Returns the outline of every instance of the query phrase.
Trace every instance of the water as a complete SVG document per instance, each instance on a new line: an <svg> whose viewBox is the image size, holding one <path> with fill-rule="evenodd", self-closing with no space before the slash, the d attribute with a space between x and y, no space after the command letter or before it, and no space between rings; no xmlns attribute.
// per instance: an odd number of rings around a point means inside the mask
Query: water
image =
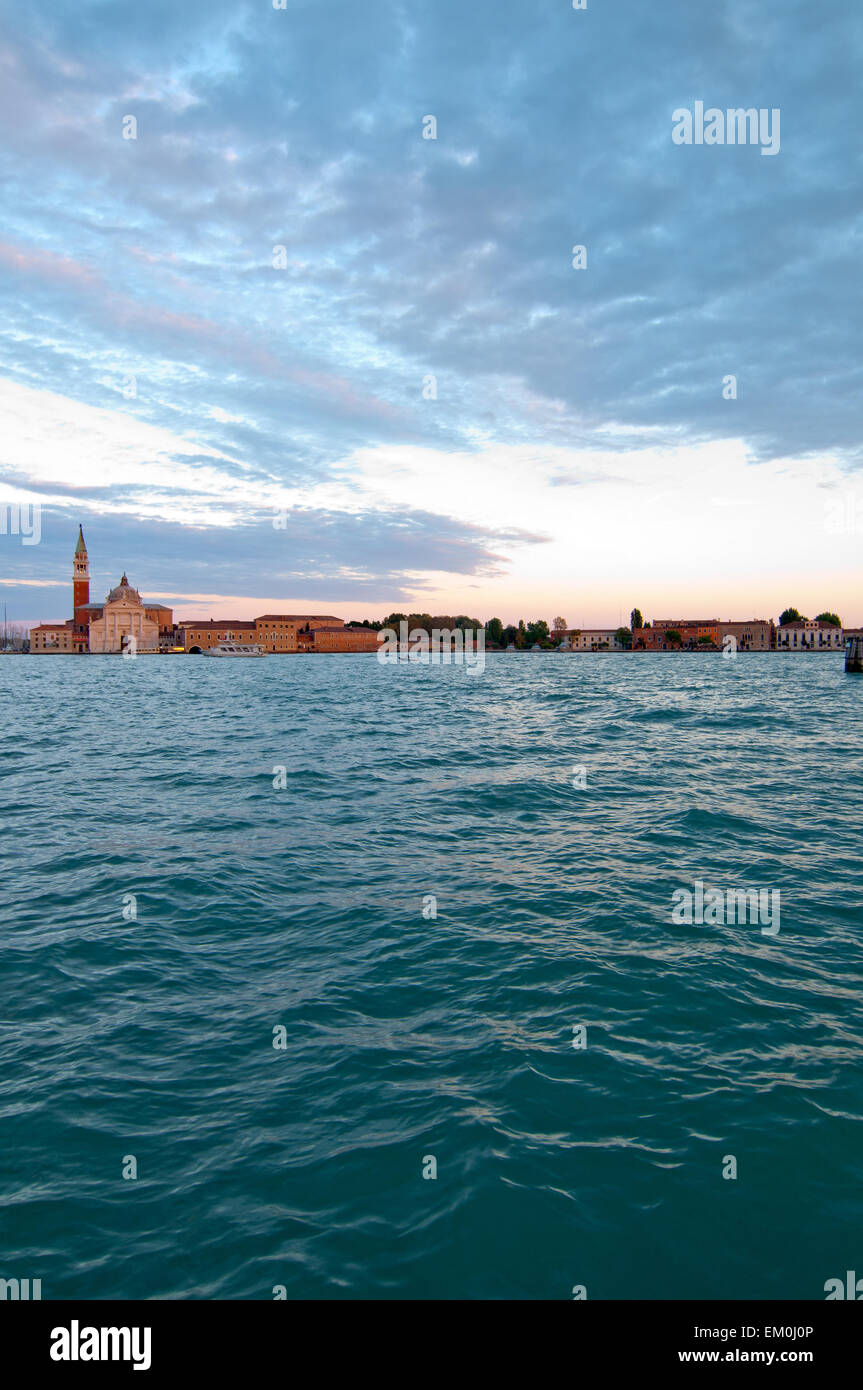
<svg viewBox="0 0 863 1390"><path fill-rule="evenodd" d="M498 654L480 677L455 668L380 667L372 656L322 656L225 663L191 658L6 658L0 665L2 717L0 1188L0 1276L43 1278L43 1298L269 1298L280 1284L290 1297L570 1299L577 1284L592 1298L813 1298L860 1263L863 871L860 854L863 681L843 674L841 657ZM768 939L756 925L673 926L670 896L695 882L781 889L781 934ZM572 1048L576 1026L587 1025L587 1048ZM438 917L423 916L423 897L435 895ZM728 1155L738 1162L736 1181L721 1176ZM437 1158L437 1179L421 1176L428 1155ZM273 788L276 766L287 767L287 788ZM585 788L572 787L574 765L586 768Z"/></svg>

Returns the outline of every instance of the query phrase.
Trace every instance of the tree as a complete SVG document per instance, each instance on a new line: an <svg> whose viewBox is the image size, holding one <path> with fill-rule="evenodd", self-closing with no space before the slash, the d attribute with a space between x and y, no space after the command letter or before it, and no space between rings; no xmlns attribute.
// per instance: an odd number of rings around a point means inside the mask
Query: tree
<svg viewBox="0 0 863 1390"><path fill-rule="evenodd" d="M629 628L621 627L615 631L615 637L618 643L625 646L631 646L632 640L632 633Z"/></svg>
<svg viewBox="0 0 863 1390"><path fill-rule="evenodd" d="M824 612L816 616L816 621L822 622L828 625L842 628L842 624L838 615L831 612Z"/></svg>
<svg viewBox="0 0 863 1390"><path fill-rule="evenodd" d="M503 640L504 631L502 621L496 617L489 620L486 625L486 632L489 641L495 645L500 645Z"/></svg>
<svg viewBox="0 0 863 1390"><path fill-rule="evenodd" d="M630 627L631 631L642 628L645 626L642 614L638 608L634 608L631 613L630 618Z"/></svg>
<svg viewBox="0 0 863 1390"><path fill-rule="evenodd" d="M455 629L460 629L466 631L476 632L483 629L484 625L480 620L463 615L457 615L453 625ZM433 625L443 626L438 620L432 620Z"/></svg>
<svg viewBox="0 0 863 1390"><path fill-rule="evenodd" d="M509 625L504 628L502 636L502 642L506 645L517 645L519 634L518 628L514 625Z"/></svg>
<svg viewBox="0 0 863 1390"><path fill-rule="evenodd" d="M668 629L665 634L665 640L675 646L681 645L683 640L682 635L679 630L673 629Z"/></svg>
<svg viewBox="0 0 863 1390"><path fill-rule="evenodd" d="M526 640L529 645L537 644L541 645L549 640L549 628L546 620L536 620L527 625L526 634Z"/></svg>
<svg viewBox="0 0 863 1390"><path fill-rule="evenodd" d="M715 643L712 637L706 635L702 635L697 640L697 645L708 646L715 646Z"/></svg>
<svg viewBox="0 0 863 1390"><path fill-rule="evenodd" d="M789 607L780 614L779 621L780 626L784 626L792 622L798 621L802 620L799 611L795 608Z"/></svg>
<svg viewBox="0 0 863 1390"><path fill-rule="evenodd" d="M556 635L561 636L567 629L567 623L565 618L558 616L553 619L552 627Z"/></svg>

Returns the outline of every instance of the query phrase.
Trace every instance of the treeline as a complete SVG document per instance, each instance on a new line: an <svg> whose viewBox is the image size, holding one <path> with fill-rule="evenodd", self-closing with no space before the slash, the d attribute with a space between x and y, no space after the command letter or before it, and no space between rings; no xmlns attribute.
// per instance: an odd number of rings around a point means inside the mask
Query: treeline
<svg viewBox="0 0 863 1390"><path fill-rule="evenodd" d="M789 607L783 611L779 618L779 625L783 626L796 621L810 621L794 607ZM815 621L837 627L842 627L841 618L835 613L828 610L817 615Z"/></svg>
<svg viewBox="0 0 863 1390"><path fill-rule="evenodd" d="M512 647L528 650L538 647L542 649L556 649L567 635L579 636L579 630L570 630L564 617L554 617L550 628L548 621L539 619L527 623L522 619L516 624L504 625L497 616L485 622L465 615L431 615L427 613L406 613L396 612L379 621L365 619L351 621L348 625L379 631L384 628L398 628L402 621L408 622L409 631L422 628L430 634L434 629L445 630L485 631L486 646L491 649ZM633 631L650 627L637 607L631 611L629 627L622 626L615 631L616 640L625 647L631 646ZM779 617L780 626L801 619L801 615L796 608L788 607ZM821 612L816 620L841 627L841 621L837 613ZM669 629L665 635L669 642L682 641L682 635L674 629ZM709 643L710 638L700 638L701 645Z"/></svg>
<svg viewBox="0 0 863 1390"><path fill-rule="evenodd" d="M427 613L407 613L396 612L381 620L351 620L348 625L379 631L385 628L393 628L398 631L400 622L407 622L409 631L423 629L430 634L435 630L462 630L476 632L484 630L486 646L491 649L513 646L520 649L530 649L534 647L551 648L558 646L566 627L565 619L554 619L554 634L546 620L537 620L526 624L523 619L516 625L504 626L500 618L492 618L487 622L465 615L431 615Z"/></svg>
<svg viewBox="0 0 863 1390"><path fill-rule="evenodd" d="M387 628L394 628L397 632L402 621L408 622L409 630L423 629L430 634L434 630L449 630L460 629L474 631L482 630L486 626L481 620L462 615L431 615L427 613L393 613L381 621L357 620L348 622L347 626L356 626L378 631Z"/></svg>

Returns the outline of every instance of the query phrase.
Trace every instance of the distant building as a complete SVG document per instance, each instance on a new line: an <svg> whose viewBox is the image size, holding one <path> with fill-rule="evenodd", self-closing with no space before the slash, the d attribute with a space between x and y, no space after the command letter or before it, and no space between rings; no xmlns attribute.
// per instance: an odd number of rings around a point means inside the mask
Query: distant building
<svg viewBox="0 0 863 1390"><path fill-rule="evenodd" d="M633 633L633 648L649 650L670 650L679 645L686 649L695 649L701 646L713 646L721 650L725 645L725 638L731 636L739 650L766 651L771 650L775 629L772 621L761 619L738 621L731 620L725 621L713 618L708 620L676 619L655 620L650 628L635 629ZM681 634L681 644L676 644L668 641L668 632L674 630Z"/></svg>
<svg viewBox="0 0 863 1390"><path fill-rule="evenodd" d="M73 559L73 617L62 624L41 624L31 629L31 651L40 653L63 652L120 652L126 638L134 635L139 651L156 650L170 645L173 631L173 615L171 609L162 604L146 602L129 583L125 574L103 603L90 603L89 559L81 525Z"/></svg>
<svg viewBox="0 0 863 1390"><path fill-rule="evenodd" d="M358 626L344 626L338 627L331 626L313 628L312 633L314 650L321 652L376 652L379 646L377 630Z"/></svg>
<svg viewBox="0 0 863 1390"><path fill-rule="evenodd" d="M278 654L319 651L338 652L357 652L378 650L377 631L360 626L346 626L344 621L333 615L307 614L270 614L250 620L227 619L190 621L179 624L183 646L187 652L202 652L223 641L237 640L257 645L267 652Z"/></svg>
<svg viewBox="0 0 863 1390"><path fill-rule="evenodd" d="M565 631L562 635L567 644L567 649L574 651L592 651L607 650L622 651L627 649L627 644L620 642L616 635L616 630L598 629L573 629Z"/></svg>
<svg viewBox="0 0 863 1390"><path fill-rule="evenodd" d="M119 584L110 591L98 617L91 619L89 626L89 651L96 653L114 653L122 651L132 637L138 651L157 651L159 647L159 623L148 616L145 605L137 590L132 587L124 573Z"/></svg>
<svg viewBox="0 0 863 1390"><path fill-rule="evenodd" d="M31 646L31 652L43 654L70 654L75 651L74 636L71 623L67 622L62 624L41 624L31 628L30 636Z"/></svg>
<svg viewBox="0 0 863 1390"><path fill-rule="evenodd" d="M700 646L711 645L718 648L720 644L720 626L718 620L657 620L651 627L635 629L632 634L633 649L659 651L683 649L694 649ZM680 642L675 642L669 639L669 633L674 631L680 634Z"/></svg>
<svg viewBox="0 0 863 1390"><path fill-rule="evenodd" d="M834 625L815 620L801 619L784 624L776 630L776 645L778 650L791 651L837 651L844 649L845 639L843 629Z"/></svg>

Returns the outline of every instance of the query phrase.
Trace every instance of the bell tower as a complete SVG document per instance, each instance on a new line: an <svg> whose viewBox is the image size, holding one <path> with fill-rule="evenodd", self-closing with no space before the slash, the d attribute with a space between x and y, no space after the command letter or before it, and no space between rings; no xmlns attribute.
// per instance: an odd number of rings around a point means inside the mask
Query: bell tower
<svg viewBox="0 0 863 1390"><path fill-rule="evenodd" d="M73 611L77 616L77 611L80 607L89 603L89 571L88 556L81 526L79 524L79 536L75 550L73 565Z"/></svg>

